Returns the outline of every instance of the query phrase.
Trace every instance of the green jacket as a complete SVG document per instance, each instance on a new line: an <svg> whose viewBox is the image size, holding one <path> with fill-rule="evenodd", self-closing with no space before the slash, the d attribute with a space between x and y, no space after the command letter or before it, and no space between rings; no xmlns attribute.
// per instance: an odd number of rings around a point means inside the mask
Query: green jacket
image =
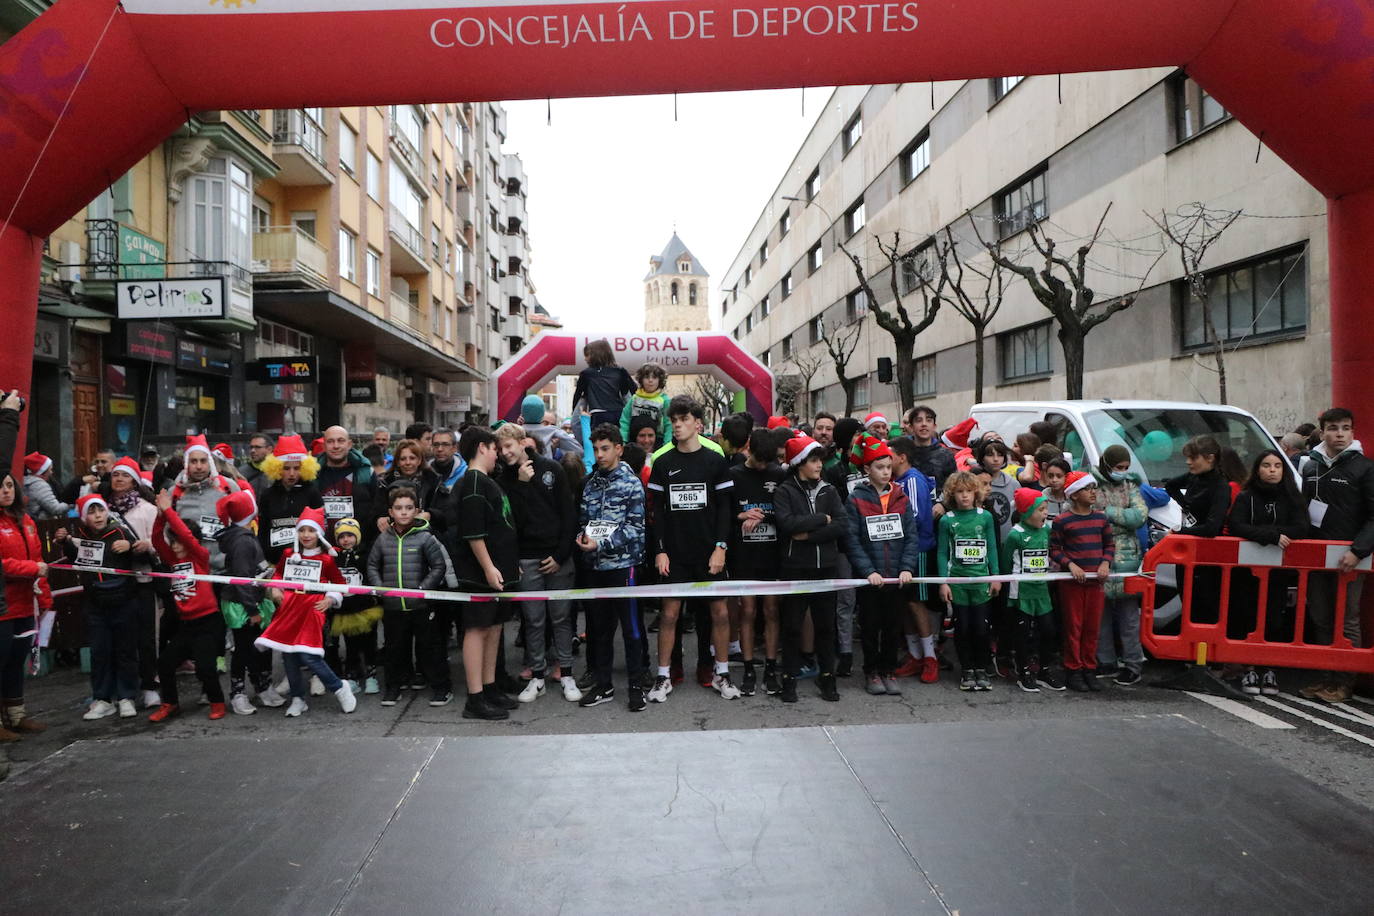
<svg viewBox="0 0 1374 916"><path fill-rule="evenodd" d="M1001 569L1003 574L1023 574L1044 575L1050 571L1049 549L1050 529L1047 524L1037 529L1016 524L1010 530L1001 550ZM1021 581L1008 583L1008 603L1029 616L1042 616L1053 611L1048 582Z"/></svg>
<svg viewBox="0 0 1374 916"><path fill-rule="evenodd" d="M1111 524L1115 550L1111 572L1137 572L1140 568L1142 557L1138 531L1148 520L1148 511L1140 491L1140 482L1134 474L1130 475L1127 480L1119 482L1103 479L1100 474L1095 474L1098 481L1098 499L1094 508L1103 513ZM1125 597L1125 579L1113 578L1105 582L1105 598L1114 599Z"/></svg>
<svg viewBox="0 0 1374 916"><path fill-rule="evenodd" d="M937 542L937 566L939 576L974 577L994 575L1000 570L996 524L993 514L982 508L948 511L940 520ZM985 603L990 600L989 585L982 583L966 585L951 585L955 604L967 606Z"/></svg>

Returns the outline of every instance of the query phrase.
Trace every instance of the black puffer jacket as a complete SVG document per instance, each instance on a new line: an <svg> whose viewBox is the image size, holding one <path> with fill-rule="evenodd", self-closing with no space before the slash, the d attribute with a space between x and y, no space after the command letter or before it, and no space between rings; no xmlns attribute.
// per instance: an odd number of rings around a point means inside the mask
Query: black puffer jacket
<svg viewBox="0 0 1374 916"><path fill-rule="evenodd" d="M300 483L289 490L278 480L265 490L260 499L258 520L259 524L258 536L264 555L269 563L275 564L286 548L293 545L295 526L304 508L323 508L322 496L314 483ZM272 544L274 531L278 531L276 547ZM282 532L290 530L290 538Z"/></svg>
<svg viewBox="0 0 1374 916"><path fill-rule="evenodd" d="M215 538L225 562L225 574L236 577L258 578L267 568L261 545L248 528L231 524L220 531ZM264 596L264 590L261 586L238 585L225 585L221 594L222 600L240 603L245 608L258 608Z"/></svg>
<svg viewBox="0 0 1374 916"><path fill-rule="evenodd" d="M1362 559L1374 553L1374 462L1364 455L1358 441L1333 458L1328 457L1324 444L1313 450L1302 467L1302 490L1305 497L1325 503L1327 507L1321 524L1314 534L1321 539L1351 541L1353 553Z"/></svg>
<svg viewBox="0 0 1374 916"><path fill-rule="evenodd" d="M1184 525L1177 533L1202 537L1216 537L1221 535L1229 513L1231 494L1229 483L1220 471L1214 469L1201 475L1185 474L1167 481L1164 486L1170 497L1178 502L1184 514Z"/></svg>
<svg viewBox="0 0 1374 916"><path fill-rule="evenodd" d="M845 504L834 487L824 480L805 485L795 474L789 474L774 492L774 511L782 544L780 553L782 573L829 573L834 571L848 525ZM807 538L799 541L793 535L805 533Z"/></svg>

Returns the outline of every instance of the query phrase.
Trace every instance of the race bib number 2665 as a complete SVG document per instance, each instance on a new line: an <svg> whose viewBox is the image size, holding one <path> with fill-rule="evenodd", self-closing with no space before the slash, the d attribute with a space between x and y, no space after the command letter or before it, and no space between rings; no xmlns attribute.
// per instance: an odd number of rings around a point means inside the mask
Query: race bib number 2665
<svg viewBox="0 0 1374 916"><path fill-rule="evenodd" d="M669 486L669 505L672 510L695 510L707 508L707 489L705 483L689 483L687 484L673 484Z"/></svg>

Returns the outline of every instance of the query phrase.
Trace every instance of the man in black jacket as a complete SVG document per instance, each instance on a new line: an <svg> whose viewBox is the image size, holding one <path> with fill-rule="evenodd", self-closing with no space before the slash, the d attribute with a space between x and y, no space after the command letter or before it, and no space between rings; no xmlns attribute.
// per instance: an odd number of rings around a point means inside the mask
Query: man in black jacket
<svg viewBox="0 0 1374 916"><path fill-rule="evenodd" d="M558 463L538 455L528 446L524 428L515 424L503 424L495 433L500 457L496 478L509 497L518 533L522 590L539 589L559 590L573 587L575 568L571 555L577 528L577 517L565 472ZM582 699L572 674L572 644L571 601L525 601L520 603L525 626L525 659L532 677L516 699L530 703L544 694L547 671L545 626L551 624L560 684L569 703Z"/></svg>
<svg viewBox="0 0 1374 916"><path fill-rule="evenodd" d="M1315 539L1353 542L1339 560L1338 569L1347 575L1374 552L1374 462L1364 456L1361 445L1354 437L1354 416L1349 410L1336 407L1323 412L1318 419L1323 442L1312 451L1302 470L1302 490L1308 501ZM1309 579L1306 642L1325 645L1333 644L1337 587L1336 576L1314 574ZM1346 576L1343 634L1353 648L1361 648L1360 605L1365 576ZM1355 675L1349 672L1336 672L1322 682L1302 689L1301 694L1332 703L1346 702L1351 698Z"/></svg>

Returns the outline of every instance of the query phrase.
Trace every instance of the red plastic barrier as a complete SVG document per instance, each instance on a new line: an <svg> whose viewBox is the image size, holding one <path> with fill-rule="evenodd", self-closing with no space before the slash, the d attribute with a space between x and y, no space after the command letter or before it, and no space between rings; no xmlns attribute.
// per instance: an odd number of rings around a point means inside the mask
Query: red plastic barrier
<svg viewBox="0 0 1374 916"><path fill-rule="evenodd" d="M1160 586L1153 575L1127 580L1127 590L1142 595L1141 643L1157 658L1179 660L1366 673L1374 673L1374 649L1355 646L1343 635L1347 586L1371 571L1368 558L1352 573L1339 573L1335 567L1350 543L1312 540L1294 541L1286 551L1233 537L1202 538L1171 534L1149 551L1142 565L1142 573L1155 574L1161 566L1173 565L1182 606L1177 636L1155 633L1154 618ZM1326 574L1336 580L1335 609L1331 644L1314 645L1305 641L1305 633L1313 628L1305 609L1312 574ZM1285 579L1274 587L1296 586L1296 604L1292 613L1279 606L1284 629L1291 630L1291 641L1271 641L1265 637L1272 575L1278 573ZM1249 631L1239 635L1227 635L1233 621ZM1372 590L1366 586L1362 598L1368 606Z"/></svg>

